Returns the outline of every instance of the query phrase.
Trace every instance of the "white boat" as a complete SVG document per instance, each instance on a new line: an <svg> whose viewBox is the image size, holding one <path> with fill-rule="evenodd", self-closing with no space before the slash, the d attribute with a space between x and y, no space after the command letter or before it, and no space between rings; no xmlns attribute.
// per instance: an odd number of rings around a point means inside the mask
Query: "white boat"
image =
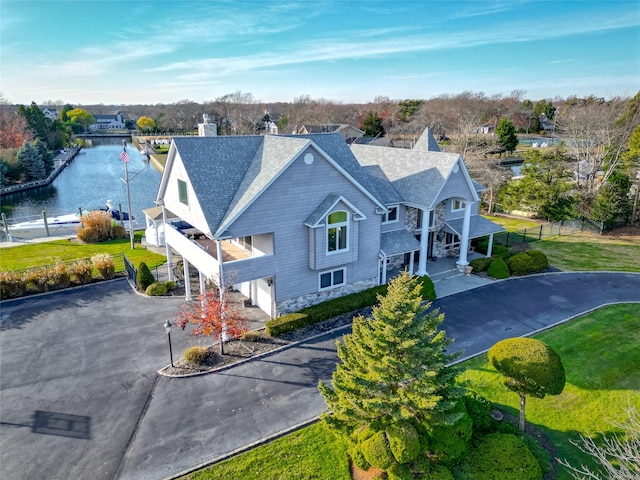
<svg viewBox="0 0 640 480"><path fill-rule="evenodd" d="M30 218L24 221L14 222L8 221L7 226L10 234L18 236L28 235L32 236L33 234L41 236L46 235L46 227L49 229L49 234L56 234L63 235L75 234L80 223L80 211L73 213L48 217L45 228L44 218ZM122 216L122 220L126 221L125 228L129 228L128 221L130 215L126 212L121 212L113 208L112 201L108 200L105 207L93 209L109 212L114 220L120 221ZM88 213L88 210L83 210L82 215Z"/></svg>

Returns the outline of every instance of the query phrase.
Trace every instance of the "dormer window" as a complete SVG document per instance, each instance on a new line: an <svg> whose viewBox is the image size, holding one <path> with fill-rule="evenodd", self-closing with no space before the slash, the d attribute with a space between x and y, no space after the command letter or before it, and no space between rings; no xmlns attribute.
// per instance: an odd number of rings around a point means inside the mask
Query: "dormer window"
<svg viewBox="0 0 640 480"><path fill-rule="evenodd" d="M337 211L327 215L327 253L335 253L348 250L348 226L349 214L345 211Z"/></svg>
<svg viewBox="0 0 640 480"><path fill-rule="evenodd" d="M383 223L393 223L398 221L398 206L392 206L387 208L388 212L384 214L383 220Z"/></svg>

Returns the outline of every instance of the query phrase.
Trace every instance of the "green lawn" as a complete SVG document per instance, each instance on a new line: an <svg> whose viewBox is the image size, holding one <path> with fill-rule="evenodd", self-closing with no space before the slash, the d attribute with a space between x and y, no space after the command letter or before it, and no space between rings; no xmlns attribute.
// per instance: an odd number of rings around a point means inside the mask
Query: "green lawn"
<svg viewBox="0 0 640 480"><path fill-rule="evenodd" d="M15 246L0 249L0 271L19 271L54 264L58 261L69 262L81 259L87 259L98 253L106 253L112 255L123 253L137 266L142 260L151 268L166 263L166 257L145 248L140 245L141 232L136 234L135 249L131 251L129 238L94 244L81 244L66 240L59 240L48 242Z"/></svg>
<svg viewBox="0 0 640 480"><path fill-rule="evenodd" d="M640 306L635 304L606 307L535 336L552 346L562 357L567 376L567 384L562 395L540 399L528 399L527 420L549 436L557 447L557 455L576 465L588 461L570 442L581 434L613 431L612 422L624 419L624 409L630 404L640 409L640 319ZM212 479L324 479L328 480L350 478L343 444L327 431L323 424L316 424L295 433L193 474L184 478L201 480ZM516 415L520 398L502 385L500 375L487 363L486 354L463 363L467 368L462 378L470 382L470 387ZM570 479L568 474L560 465L558 479Z"/></svg>
<svg viewBox="0 0 640 480"><path fill-rule="evenodd" d="M636 272L640 271L640 239L633 239L623 240L605 236L581 233L577 233L570 235L551 237L531 244L532 248L543 251L549 259L550 265L566 271L615 271Z"/></svg>
<svg viewBox="0 0 640 480"><path fill-rule="evenodd" d="M487 215L483 215L483 217L503 227L510 232L533 228L539 226L542 222L535 220L528 219L524 218L502 217L491 216Z"/></svg>
<svg viewBox="0 0 640 480"><path fill-rule="evenodd" d="M317 423L310 426L207 469L201 470L182 478L196 480L234 480L251 479L272 480L304 480L309 479L350 480L350 475L345 443L326 429L324 423Z"/></svg>
<svg viewBox="0 0 640 480"><path fill-rule="evenodd" d="M535 336L554 348L562 358L567 378L565 389L560 396L541 399L527 398L526 419L535 425L556 444L558 457L569 459L570 463L577 465L590 461L569 440L577 440L580 434L611 433L614 429L612 424L625 418L624 409L631 404L640 410L640 325L640 304L629 304L605 307L585 316ZM486 354L464 363L467 369L462 377L471 383L472 388L493 402L505 406L515 415L519 410L519 397L502 385L501 376L488 364ZM559 480L572 478L559 466Z"/></svg>

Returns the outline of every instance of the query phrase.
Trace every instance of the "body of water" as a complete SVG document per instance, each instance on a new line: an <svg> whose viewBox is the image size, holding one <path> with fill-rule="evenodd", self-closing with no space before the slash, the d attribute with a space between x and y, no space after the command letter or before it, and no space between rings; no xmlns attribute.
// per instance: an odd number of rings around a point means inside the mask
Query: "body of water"
<svg viewBox="0 0 640 480"><path fill-rule="evenodd" d="M48 216L61 215L77 212L81 208L86 211L105 206L107 200L111 200L116 210L121 203L123 211L128 211L126 185L121 179L125 179L125 164L119 157L123 147L119 139L107 139L105 140L94 140L86 147L82 149L76 157L49 186L10 195L6 195L1 198L1 208L8 218L19 222L27 217L40 217L42 210L46 210ZM131 202L131 209L136 220L136 228L145 228L145 218L142 210L153 207L162 174L147 161L145 156L140 154L129 142L126 148L130 158L128 165Z"/></svg>

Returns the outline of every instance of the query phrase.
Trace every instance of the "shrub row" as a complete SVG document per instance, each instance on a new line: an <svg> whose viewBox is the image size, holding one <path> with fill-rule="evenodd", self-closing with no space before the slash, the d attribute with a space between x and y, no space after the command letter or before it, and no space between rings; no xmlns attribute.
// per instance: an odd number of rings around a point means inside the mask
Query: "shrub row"
<svg viewBox="0 0 640 480"><path fill-rule="evenodd" d="M46 292L89 283L93 280L93 268L95 267L103 279L111 279L114 275L114 262L109 254L96 254L91 259L91 264L85 260L78 261L68 265L62 262L58 262L52 266L21 272L0 272L0 300L16 298L26 294Z"/></svg>
<svg viewBox="0 0 640 480"><path fill-rule="evenodd" d="M284 315L271 320L266 323L266 331L269 336L277 336L311 325L321 322L340 315L358 310L378 303L378 296L386 294L387 288L385 284L359 292L332 299L304 309L299 312ZM431 279L427 276L421 277L422 287L421 293L424 300L433 301L436 297L435 288Z"/></svg>
<svg viewBox="0 0 640 480"><path fill-rule="evenodd" d="M544 271L548 266L548 260L546 256L543 252L536 250L529 250L513 254L503 246L498 252L490 257L485 257L472 260L470 263L475 273L486 271L490 277L500 279L507 278L511 275L520 276Z"/></svg>

